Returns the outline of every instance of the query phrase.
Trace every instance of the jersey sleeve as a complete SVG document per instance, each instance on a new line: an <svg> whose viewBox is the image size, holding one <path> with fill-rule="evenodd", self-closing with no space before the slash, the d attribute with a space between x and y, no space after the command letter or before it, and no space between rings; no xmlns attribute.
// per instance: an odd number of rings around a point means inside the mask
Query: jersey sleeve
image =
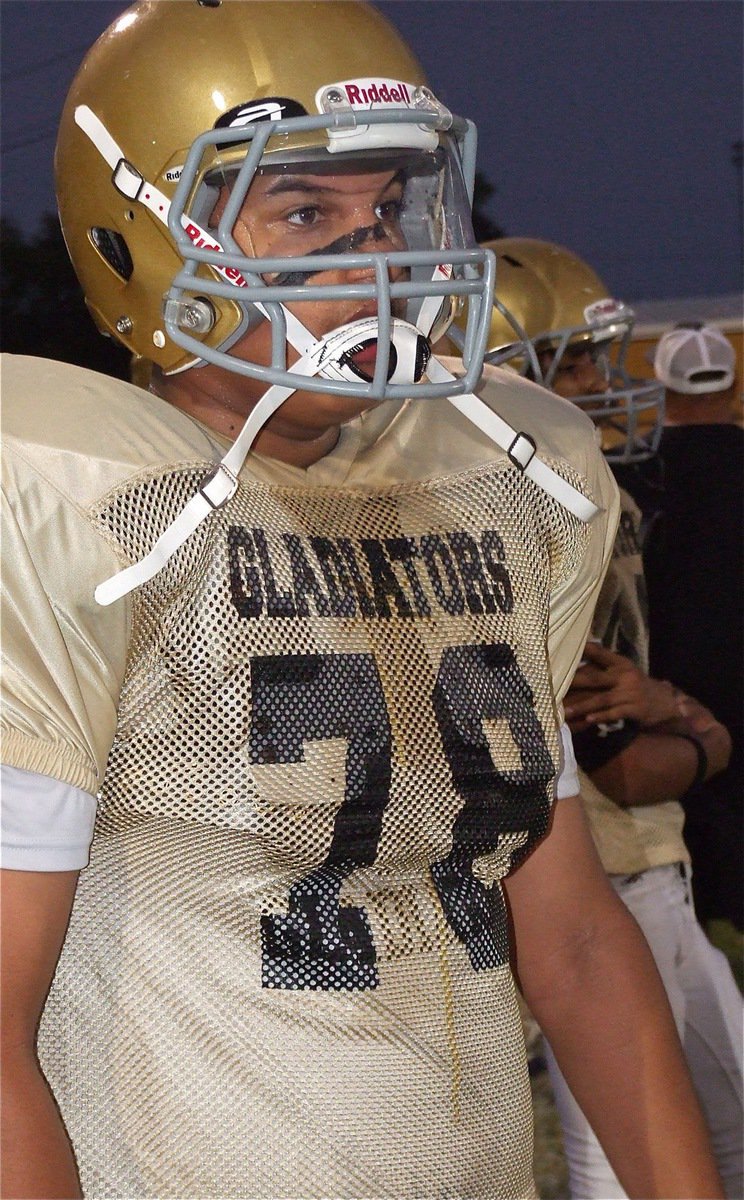
<svg viewBox="0 0 744 1200"><path fill-rule="evenodd" d="M2 698L3 762L13 767L47 776L94 795L98 791L116 726L117 703L125 668L130 618L127 601L103 609L94 602L94 586L121 566L113 547L105 539L86 510L73 501L23 444L10 437L4 444L2 507Z"/></svg>
<svg viewBox="0 0 744 1200"><path fill-rule="evenodd" d="M556 583L551 592L548 648L556 700L560 703L569 687L590 633L592 620L602 583L611 561L620 508L617 485L594 439L592 435L586 439L584 461L579 471L588 484L591 497L600 507L600 511L586 527L584 548L578 563L556 573Z"/></svg>
<svg viewBox="0 0 744 1200"><path fill-rule="evenodd" d="M2 786L0 796L2 869L42 872L78 870L88 865L96 811L96 798L89 793L45 776L3 765L0 770Z"/></svg>
<svg viewBox="0 0 744 1200"><path fill-rule="evenodd" d="M578 530L568 527L579 519L571 516L561 504L544 494L540 503L549 514L551 570L548 648L555 701L560 706L584 650L602 582L611 560L620 511L619 490L600 449L597 430L590 418L573 403L534 383L497 368L486 367L478 395L514 427L532 438L542 459L600 507L592 521Z"/></svg>
<svg viewBox="0 0 744 1200"><path fill-rule="evenodd" d="M577 764L571 732L565 721L559 727L561 759L560 757L560 769L554 784L554 794L556 799L561 799L577 795L580 789Z"/></svg>

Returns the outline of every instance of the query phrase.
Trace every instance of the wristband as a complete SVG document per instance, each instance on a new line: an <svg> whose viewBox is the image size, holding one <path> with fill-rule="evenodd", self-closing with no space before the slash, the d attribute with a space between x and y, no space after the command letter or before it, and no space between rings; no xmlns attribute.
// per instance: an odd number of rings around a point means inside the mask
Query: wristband
<svg viewBox="0 0 744 1200"><path fill-rule="evenodd" d="M687 793L695 788L705 779L708 769L708 758L707 753L701 741L696 737L691 734L679 732L672 735L688 741L695 747L697 753L698 759L696 771L692 781L687 788Z"/></svg>

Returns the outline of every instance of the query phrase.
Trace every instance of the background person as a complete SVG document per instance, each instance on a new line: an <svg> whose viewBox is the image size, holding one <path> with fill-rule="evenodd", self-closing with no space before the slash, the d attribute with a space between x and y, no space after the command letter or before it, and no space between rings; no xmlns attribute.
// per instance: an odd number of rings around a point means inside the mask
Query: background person
<svg viewBox="0 0 744 1200"><path fill-rule="evenodd" d="M732 753L727 769L684 795L685 839L691 854L696 908L702 922L724 919L744 929L744 685L744 504L744 432L736 417L735 353L730 341L718 329L700 324L672 329L659 340L654 359L655 376L666 388L666 415L660 449L664 470L659 513L644 543L644 564L649 594L651 663L654 673L670 678L702 700L726 724L732 739Z"/></svg>
<svg viewBox="0 0 744 1200"><path fill-rule="evenodd" d="M689 855L682 835L684 814L679 801L698 783L716 777L727 765L731 742L726 728L708 708L666 680L648 676L648 619L640 540L641 513L628 493L621 490L621 515L610 567L602 586L585 655L566 696L565 713L574 737L583 800L594 839L612 886L639 923L649 943L669 997L690 1068L708 1120L728 1196L742 1195L742 1001L725 957L709 943L695 917L690 888ZM663 409L659 385L629 378L623 364L633 322L633 312L612 297L592 268L563 247L532 239L508 238L489 243L497 255L497 296L509 314L494 312L489 358L514 363L590 414L612 466L649 460L659 442ZM547 1046L547 1057L561 1121L573 1197L605 1200L626 1195Z"/></svg>

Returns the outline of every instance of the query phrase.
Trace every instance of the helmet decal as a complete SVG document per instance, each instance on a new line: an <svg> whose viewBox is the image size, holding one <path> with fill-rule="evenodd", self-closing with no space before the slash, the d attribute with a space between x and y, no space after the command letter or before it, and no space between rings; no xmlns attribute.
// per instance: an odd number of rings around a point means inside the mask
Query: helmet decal
<svg viewBox="0 0 744 1200"><path fill-rule="evenodd" d="M256 121L269 120L277 121L285 118L307 116L307 113L303 106L294 100L282 97L263 98L259 101L251 100L235 106L220 116L214 124L214 128L239 128Z"/></svg>
<svg viewBox="0 0 744 1200"><path fill-rule="evenodd" d="M623 316L632 315L631 311L621 302L610 297L605 297L593 302L584 309L584 320L587 325L592 325L598 322L607 321Z"/></svg>

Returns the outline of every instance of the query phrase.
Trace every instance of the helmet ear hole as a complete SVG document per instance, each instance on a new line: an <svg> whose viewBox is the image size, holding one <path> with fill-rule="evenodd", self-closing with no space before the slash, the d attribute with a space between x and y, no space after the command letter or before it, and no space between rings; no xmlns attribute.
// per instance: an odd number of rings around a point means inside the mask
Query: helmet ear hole
<svg viewBox="0 0 744 1200"><path fill-rule="evenodd" d="M123 281L128 281L133 272L133 263L125 239L116 231L103 227L95 226L90 229L90 238L99 253Z"/></svg>

